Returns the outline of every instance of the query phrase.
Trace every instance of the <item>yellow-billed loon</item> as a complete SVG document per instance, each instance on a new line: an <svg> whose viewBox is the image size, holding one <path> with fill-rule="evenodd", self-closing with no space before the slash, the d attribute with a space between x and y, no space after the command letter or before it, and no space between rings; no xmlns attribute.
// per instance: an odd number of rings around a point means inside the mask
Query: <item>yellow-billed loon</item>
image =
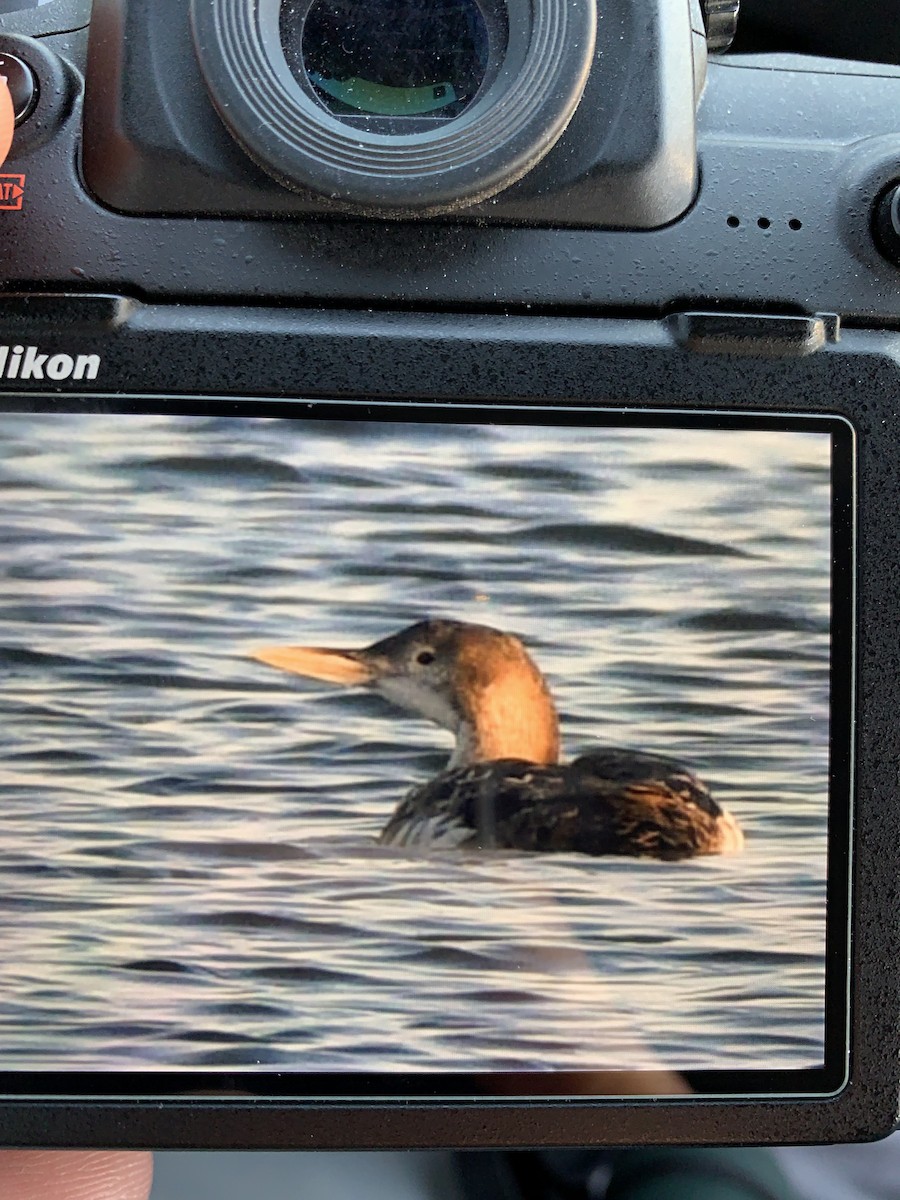
<svg viewBox="0 0 900 1200"><path fill-rule="evenodd" d="M707 787L680 763L658 755L617 748L599 748L561 765L558 717L547 683L519 639L489 627L447 619L429 619L359 650L282 646L257 650L253 656L264 663L314 679L342 685L371 687L404 711L427 717L455 734L456 744L446 770L406 793L382 832L380 842L398 846L491 848L624 855L669 859L738 852L744 844L740 828L733 816L713 800Z"/></svg>

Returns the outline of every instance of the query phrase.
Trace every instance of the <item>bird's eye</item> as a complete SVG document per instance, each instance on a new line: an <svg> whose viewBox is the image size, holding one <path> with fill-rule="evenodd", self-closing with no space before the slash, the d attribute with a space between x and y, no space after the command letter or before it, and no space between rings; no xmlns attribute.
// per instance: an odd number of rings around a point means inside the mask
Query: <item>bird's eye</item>
<svg viewBox="0 0 900 1200"><path fill-rule="evenodd" d="M435 660L435 654L427 649L419 652L416 658L416 662L421 665L431 665Z"/></svg>

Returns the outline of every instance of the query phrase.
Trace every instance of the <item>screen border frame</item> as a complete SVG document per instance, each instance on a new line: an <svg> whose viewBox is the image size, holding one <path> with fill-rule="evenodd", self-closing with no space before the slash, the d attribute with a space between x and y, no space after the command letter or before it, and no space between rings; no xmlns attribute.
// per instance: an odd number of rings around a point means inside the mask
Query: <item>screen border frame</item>
<svg viewBox="0 0 900 1200"><path fill-rule="evenodd" d="M0 332L0 341L38 337L60 350L85 350L85 332L103 357L102 390L116 396L144 391L149 377L160 393L218 393L226 405L236 396L295 395L337 400L363 396L396 402L405 412L418 396L484 405L550 403L650 409L697 410L752 411L759 395L777 412L844 416L859 439L859 649L856 702L864 708L858 728L869 749L898 745L890 718L900 698L896 682L881 662L895 627L889 550L900 513L888 452L899 431L893 398L900 383L900 352L895 336L857 330L805 357L697 353L677 344L666 321L483 315L284 311L117 303L120 320L108 322L110 298L89 298L78 327L62 333L46 320L54 306L38 306L35 322ZM900 826L895 806L884 803L885 772L864 746L857 750L855 841L846 853L854 880L850 1073L835 1096L697 1098L495 1102L488 1108L480 1101L269 1101L204 1096L162 1104L150 1095L131 1101L68 1099L57 1093L3 1104L9 1140L47 1145L293 1146L427 1146L633 1144L644 1142L721 1143L851 1140L888 1133L897 1118L898 984L890 902L896 880ZM60 387L56 399L86 390L81 382ZM30 394L40 389L0 381L0 388Z"/></svg>

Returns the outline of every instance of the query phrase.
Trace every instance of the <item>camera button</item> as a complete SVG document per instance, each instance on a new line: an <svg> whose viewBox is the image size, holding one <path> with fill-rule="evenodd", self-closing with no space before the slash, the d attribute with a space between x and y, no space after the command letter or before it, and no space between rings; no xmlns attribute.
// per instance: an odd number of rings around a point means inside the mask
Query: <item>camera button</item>
<svg viewBox="0 0 900 1200"><path fill-rule="evenodd" d="M13 102L16 126L20 125L30 116L37 104L39 90L36 76L28 64L16 56L0 52L0 77L4 77Z"/></svg>
<svg viewBox="0 0 900 1200"><path fill-rule="evenodd" d="M875 204L873 216L873 230L876 243L883 256L900 267L900 183L894 181L879 197Z"/></svg>

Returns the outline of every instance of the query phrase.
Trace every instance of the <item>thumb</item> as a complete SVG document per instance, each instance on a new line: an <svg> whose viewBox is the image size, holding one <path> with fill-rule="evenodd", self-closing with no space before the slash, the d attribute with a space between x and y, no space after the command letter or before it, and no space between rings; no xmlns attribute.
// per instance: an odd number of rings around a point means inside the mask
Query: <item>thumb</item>
<svg viewBox="0 0 900 1200"><path fill-rule="evenodd" d="M12 98L4 78L0 75L0 168L5 161L11 146L15 122L15 116Z"/></svg>
<svg viewBox="0 0 900 1200"><path fill-rule="evenodd" d="M52 1151L28 1151L0 1150L0 1195L6 1200L147 1200L151 1186L152 1164L150 1154L135 1152Z"/></svg>

